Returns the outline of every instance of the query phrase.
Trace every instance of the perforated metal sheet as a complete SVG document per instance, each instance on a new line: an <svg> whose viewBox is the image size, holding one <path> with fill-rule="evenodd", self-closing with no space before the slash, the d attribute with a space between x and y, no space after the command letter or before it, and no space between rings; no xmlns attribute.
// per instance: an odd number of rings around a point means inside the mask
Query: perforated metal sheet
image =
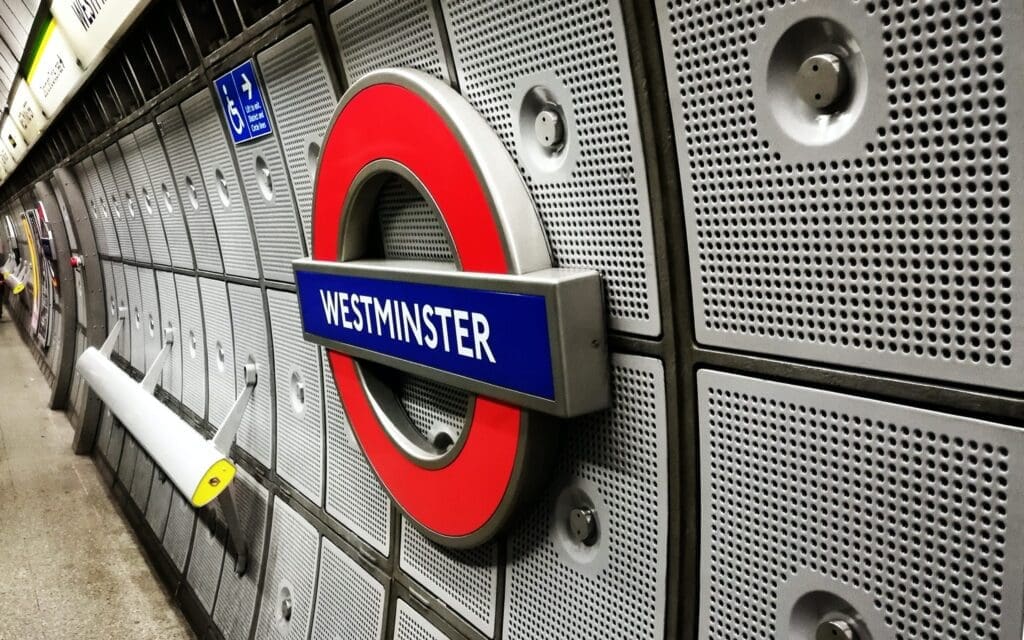
<svg viewBox="0 0 1024 640"><path fill-rule="evenodd" d="M156 117L157 126L165 148L173 184L168 184L172 207L179 206L183 212L188 226L197 269L215 273L223 272L223 267L217 233L213 220L211 208L192 144L179 109L175 107Z"/></svg>
<svg viewBox="0 0 1024 640"><path fill-rule="evenodd" d="M257 242L264 277L270 280L294 282L291 261L306 255L294 202L291 194L292 188L285 166L279 142L275 133L236 147L235 152L238 160L242 186L245 190Z"/></svg>
<svg viewBox="0 0 1024 640"><path fill-rule="evenodd" d="M214 606L225 556L224 546L218 540L213 530L203 518L194 517L195 525L195 530L191 545L191 552L188 564L187 581L196 597L206 612L210 613ZM228 565L234 564L229 560Z"/></svg>
<svg viewBox="0 0 1024 640"><path fill-rule="evenodd" d="M149 491L149 496L145 512L146 521L151 529L158 538L163 539L167 525L171 502L171 498L174 491L173 485L159 468L154 466Z"/></svg>
<svg viewBox="0 0 1024 640"><path fill-rule="evenodd" d="M108 197L115 211L119 211L131 238L133 249L132 259L140 262L149 263L152 259L144 221L136 199L128 171L119 147L114 143L103 150L108 162L108 168L114 180L113 185L105 184Z"/></svg>
<svg viewBox="0 0 1024 640"><path fill-rule="evenodd" d="M663 638L668 534L668 499L666 391L662 363L652 358L615 354L612 358L613 401L610 410L575 420L565 428L566 442L557 462L546 498L509 537L506 574L504 637L528 639L559 636L568 627L581 637ZM564 527L572 507L592 506L598 521L598 541L590 548L572 541Z"/></svg>
<svg viewBox="0 0 1024 640"><path fill-rule="evenodd" d="M124 322L113 351L127 360L132 359L131 340L133 332L131 327L132 323L129 318L131 306L130 294L124 266L120 263L109 263L115 285L117 308L125 308ZM118 317L114 314L112 323L108 326L112 328Z"/></svg>
<svg viewBox="0 0 1024 640"><path fill-rule="evenodd" d="M436 211L413 186L403 179L395 177L387 180L379 192L376 206L385 256L390 259L424 260L451 264L455 263L450 234Z"/></svg>
<svg viewBox="0 0 1024 640"><path fill-rule="evenodd" d="M126 432L123 437L123 444L120 462L117 468L117 478L120 484L126 489L130 490L134 475L137 458L139 453L138 443Z"/></svg>
<svg viewBox="0 0 1024 640"><path fill-rule="evenodd" d="M849 602L861 597L869 610L859 610L874 638L979 637L1008 640L1020 636L1024 556L1012 533L1021 530L1024 496L1018 489L1024 479L1024 442L1018 429L895 404L711 371L698 373L702 509L700 638L787 637L792 601L821 581Z"/></svg>
<svg viewBox="0 0 1024 640"><path fill-rule="evenodd" d="M127 294L127 304L128 312L125 319L126 327L130 334L131 357L130 358L131 366L140 372L145 371L146 353L146 336L143 330L144 306L141 290L138 269L132 265L125 264L123 267L125 283Z"/></svg>
<svg viewBox="0 0 1024 640"><path fill-rule="evenodd" d="M164 365L160 385L174 397L180 400L182 396L182 351L190 348L190 341L187 335L183 335L178 306L178 299L174 274L166 271L155 271L159 300L160 320L162 329L171 328L173 332L173 343Z"/></svg>
<svg viewBox="0 0 1024 640"><path fill-rule="evenodd" d="M141 332L144 339L145 362L147 368L153 363L163 344L163 338L161 330L162 322L160 315L159 299L154 271L147 268L137 268L142 298Z"/></svg>
<svg viewBox="0 0 1024 640"><path fill-rule="evenodd" d="M401 598L396 601L394 630L393 635L394 640L449 640L449 637L437 628L424 617L412 608Z"/></svg>
<svg viewBox="0 0 1024 640"><path fill-rule="evenodd" d="M1016 239L1024 232L1024 185L1011 177L1024 172L1022 148L1013 138L1013 123L1024 117L1024 84L1011 75L1024 34L1024 21L1001 1L974 2L969 10L954 3L839 2L827 5L771 3L737 12L715 2L660 3L662 37L673 104L687 233L697 338L703 343L838 364L1018 390L1024 389L1020 287L1013 280L1024 266ZM810 16L833 19L832 32L849 31L869 72L851 75L853 86L863 86L868 99L845 115L851 131L834 141L807 147L798 129L779 118L793 111L777 105L785 94L769 88L758 69L771 65L773 47L799 46L798 39L782 33ZM709 43L719 41L728 32L733 43L728 65Z"/></svg>
<svg viewBox="0 0 1024 640"><path fill-rule="evenodd" d="M379 640L383 638L386 608L386 591L384 585L374 578L354 560L327 539L322 537L320 567L317 584L316 604L310 640L334 640L339 637L349 640Z"/></svg>
<svg viewBox="0 0 1024 640"><path fill-rule="evenodd" d="M342 67L348 84L352 84L360 77L371 71L392 67L409 67L421 70L450 83L452 78L446 61L440 33L438 17L430 0L355 0L331 14L331 23L340 54Z"/></svg>
<svg viewBox="0 0 1024 640"><path fill-rule="evenodd" d="M116 472L120 464L120 458L122 451L125 434L124 428L116 418L112 422L110 435L106 451L106 458L112 470Z"/></svg>
<svg viewBox="0 0 1024 640"><path fill-rule="evenodd" d="M182 364L182 402L199 417L206 417L207 388L206 335L204 328L197 278L175 273L174 278L181 326L180 337Z"/></svg>
<svg viewBox="0 0 1024 640"><path fill-rule="evenodd" d="M166 527L163 533L163 546L179 571L184 571L185 565L192 540L192 535L195 522L195 515L185 498L176 491L172 491Z"/></svg>
<svg viewBox="0 0 1024 640"><path fill-rule="evenodd" d="M443 547L427 539L403 518L402 523L399 563L402 570L417 581L454 611L489 637L493 637L497 613L498 577L498 549L496 543L490 543L474 549L456 550Z"/></svg>
<svg viewBox="0 0 1024 640"><path fill-rule="evenodd" d="M296 294L268 289L267 294L274 349L276 393L276 469L280 477L296 488L307 498L318 505L322 505L324 462L324 429L322 399L322 368L319 348L303 340L302 325Z"/></svg>
<svg viewBox="0 0 1024 640"><path fill-rule="evenodd" d="M269 544L266 571L255 638L265 639L274 638L281 640L306 640L309 634L313 611L319 556L319 532L285 503L278 500L275 504ZM281 605L286 600L290 601L291 611L288 619L281 616Z"/></svg>
<svg viewBox="0 0 1024 640"><path fill-rule="evenodd" d="M215 425L220 425L236 398L234 362L235 363L231 316L229 310L226 286L224 282L199 277L199 285L206 339L208 395L208 421Z"/></svg>
<svg viewBox="0 0 1024 640"><path fill-rule="evenodd" d="M215 105L209 92L204 90L181 103L181 110L193 143L193 148L201 169L202 177L220 245L225 272L230 274L255 278L259 275L255 250L248 220L249 214L242 196L232 154L225 136L219 104ZM200 184L195 182L195 188L199 190Z"/></svg>
<svg viewBox="0 0 1024 640"><path fill-rule="evenodd" d="M133 502L144 514L147 507L151 482L152 484L154 466L152 460L143 449L139 447L132 479L130 494Z"/></svg>
<svg viewBox="0 0 1024 640"><path fill-rule="evenodd" d="M105 211L109 226L116 238L119 249L119 255L129 259L134 259L135 255L130 232L120 204L120 198L116 198L118 190L106 156L103 151L98 151L92 158L96 171L94 175L96 189L102 191L102 206Z"/></svg>
<svg viewBox="0 0 1024 640"><path fill-rule="evenodd" d="M338 97L319 44L312 26L306 26L257 55L271 108L274 115L303 231L306 248L311 247L311 217L315 174L323 138L331 121Z"/></svg>
<svg viewBox="0 0 1024 640"><path fill-rule="evenodd" d="M108 463L110 459L108 449L111 436L113 417L109 410L105 406L102 411L98 427L97 437L94 446Z"/></svg>
<svg viewBox="0 0 1024 640"><path fill-rule="evenodd" d="M327 459L326 464L325 510L372 548L384 556L390 556L392 510L390 500L368 463L353 435L347 417L342 406L326 354L321 350L321 360L323 368Z"/></svg>
<svg viewBox="0 0 1024 640"><path fill-rule="evenodd" d="M259 485L244 469L240 469L233 486L238 488L236 499L242 529L244 533L249 554L249 564L246 572L241 578L236 575L231 562L225 562L221 572L221 581L212 619L224 635L225 640L247 640L253 627L257 590L262 572L262 561L264 553L265 530L267 525L269 496L265 488Z"/></svg>
<svg viewBox="0 0 1024 640"><path fill-rule="evenodd" d="M117 282L114 276L113 263L105 259L101 259L100 264L104 282L104 292L105 294L104 305L107 321L108 330L112 328L117 319L114 312L120 296L117 286ZM119 339L115 345L114 351L120 353L120 344L123 340Z"/></svg>
<svg viewBox="0 0 1024 640"><path fill-rule="evenodd" d="M234 325L234 360L235 388L239 392L245 387L244 367L247 362L254 361L258 369L258 382L243 416L236 439L237 445L251 454L269 468L271 464L274 428L274 409L273 372L268 354L268 342L265 306L260 288L229 284L228 289L232 317L240 320Z"/></svg>
<svg viewBox="0 0 1024 640"><path fill-rule="evenodd" d="M149 177L151 201L150 205L162 221L171 263L175 268L191 269L195 267L187 228L180 199L174 184L163 146L158 136L156 124L148 123L134 132L134 137Z"/></svg>
<svg viewBox="0 0 1024 640"><path fill-rule="evenodd" d="M171 266L170 255L164 230L161 212L156 206L154 190L134 134L128 134L119 139L118 143L133 191L132 207L142 221L147 237L153 263L165 266Z"/></svg>
<svg viewBox="0 0 1024 640"><path fill-rule="evenodd" d="M610 328L646 335L657 335L661 332L651 216L635 99L619 3L615 0L530 1L517 3L515 11L488 0L444 0L444 13L461 91L487 120L520 165L547 233L556 266L599 269L605 280ZM565 155L557 163L539 149L532 118L521 127L519 113L532 87L547 88L565 115Z"/></svg>
<svg viewBox="0 0 1024 640"><path fill-rule="evenodd" d="M96 240L98 253L103 256L109 256L120 257L120 251L110 215L105 203L105 197L102 189L98 184L95 165L91 157L84 159L77 167L75 172L84 197Z"/></svg>

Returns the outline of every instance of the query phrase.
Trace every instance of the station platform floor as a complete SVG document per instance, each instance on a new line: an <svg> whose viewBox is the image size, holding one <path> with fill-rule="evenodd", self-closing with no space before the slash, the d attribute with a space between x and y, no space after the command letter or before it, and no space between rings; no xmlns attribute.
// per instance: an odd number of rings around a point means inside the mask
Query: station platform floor
<svg viewBox="0 0 1024 640"><path fill-rule="evenodd" d="M172 640L194 637L151 567L90 458L71 453L73 430L63 413L48 410L49 387L6 311L0 326L0 640L87 639L118 640L123 638Z"/></svg>

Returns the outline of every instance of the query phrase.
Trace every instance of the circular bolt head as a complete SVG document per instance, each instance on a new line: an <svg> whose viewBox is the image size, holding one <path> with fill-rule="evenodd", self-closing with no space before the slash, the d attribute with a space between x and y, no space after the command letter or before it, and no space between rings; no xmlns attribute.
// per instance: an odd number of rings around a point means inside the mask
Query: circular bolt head
<svg viewBox="0 0 1024 640"><path fill-rule="evenodd" d="M572 509L569 515L569 528L574 539L578 542L587 546L593 545L597 539L597 523L595 514L593 510L585 507Z"/></svg>
<svg viewBox="0 0 1024 640"><path fill-rule="evenodd" d="M824 53L811 56L804 61L797 72L796 84L799 94L808 105L820 110L826 110L832 107L838 102L845 92L847 87L847 73L845 65L842 60L833 54Z"/></svg>
<svg viewBox="0 0 1024 640"><path fill-rule="evenodd" d="M281 618L286 621L290 621L291 616L293 607L291 597L285 597L281 603Z"/></svg>
<svg viewBox="0 0 1024 640"><path fill-rule="evenodd" d="M823 622L818 626L814 640L858 640L858 635L855 628L848 621L841 619L831 619Z"/></svg>
<svg viewBox="0 0 1024 640"><path fill-rule="evenodd" d="M209 485L215 487L219 485L221 481L219 477L211 477L208 481Z"/></svg>
<svg viewBox="0 0 1024 640"><path fill-rule="evenodd" d="M564 126L561 115L555 109L543 109L537 114L534 125L536 138L542 147L547 150L552 151L559 149L563 144L565 135Z"/></svg>

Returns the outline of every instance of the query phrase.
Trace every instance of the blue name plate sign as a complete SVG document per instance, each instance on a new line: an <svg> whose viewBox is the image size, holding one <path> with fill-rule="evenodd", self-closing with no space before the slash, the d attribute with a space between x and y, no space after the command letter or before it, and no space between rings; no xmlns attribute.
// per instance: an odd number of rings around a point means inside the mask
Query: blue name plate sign
<svg viewBox="0 0 1024 640"><path fill-rule="evenodd" d="M248 60L215 80L215 86L233 142L237 144L272 133L268 106L262 94L252 60Z"/></svg>
<svg viewBox="0 0 1024 640"><path fill-rule="evenodd" d="M551 269L524 276L514 276L396 268L383 262L329 263L300 259L294 266L305 339L359 359L374 361L490 397L560 415L575 414L569 397L575 385L567 381L587 378L586 370L565 374L575 366L590 366L592 371L604 371L605 353L599 277L592 272ZM598 317L566 322L566 312L584 312L592 308ZM585 360L597 358L601 367Z"/></svg>

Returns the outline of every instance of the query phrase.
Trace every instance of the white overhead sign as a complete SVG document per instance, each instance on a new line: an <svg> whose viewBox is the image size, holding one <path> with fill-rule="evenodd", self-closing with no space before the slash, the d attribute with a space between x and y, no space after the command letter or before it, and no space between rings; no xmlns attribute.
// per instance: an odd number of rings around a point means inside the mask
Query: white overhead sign
<svg viewBox="0 0 1024 640"><path fill-rule="evenodd" d="M28 83L44 115L51 120L60 108L78 87L84 75L76 56L62 29L55 20L51 20L45 34L39 51L27 75Z"/></svg>
<svg viewBox="0 0 1024 640"><path fill-rule="evenodd" d="M50 8L52 14L63 29L73 50L85 68L110 48L146 6L150 0L54 0Z"/></svg>
<svg viewBox="0 0 1024 640"><path fill-rule="evenodd" d="M24 80L19 78L16 82L14 92L9 106L10 110L10 115L25 141L29 144L34 143L41 134L46 125L46 120L36 99L29 87Z"/></svg>

